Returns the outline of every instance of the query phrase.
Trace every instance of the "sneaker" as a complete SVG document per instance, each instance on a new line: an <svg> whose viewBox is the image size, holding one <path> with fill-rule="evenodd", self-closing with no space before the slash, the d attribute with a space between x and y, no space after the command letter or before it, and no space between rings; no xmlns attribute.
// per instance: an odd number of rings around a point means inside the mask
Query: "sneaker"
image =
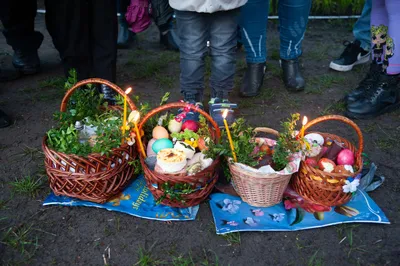
<svg viewBox="0 0 400 266"><path fill-rule="evenodd" d="M192 120L198 122L199 120L200 113L195 111L191 109L186 113L186 115L182 120L182 122L184 122L188 120ZM193 100L189 100L184 102L194 105L198 108L202 110L204 110L203 104L200 102L196 102ZM185 109L182 108L178 109L178 115L185 111L183 110Z"/></svg>
<svg viewBox="0 0 400 266"><path fill-rule="evenodd" d="M228 113L226 118L228 125L231 125L235 120L234 110L232 110L237 108L237 104L231 103L227 100L222 100L219 98L211 98L210 102L209 103L209 114L218 125L220 128L224 128L223 115L224 110L228 109Z"/></svg>
<svg viewBox="0 0 400 266"><path fill-rule="evenodd" d="M389 75L382 73L378 79L375 83L373 88L365 93L361 99L355 102L348 104L347 109L347 116L353 118L361 119L366 118L372 118L377 116L391 111L395 109L400 106L399 95L398 91L399 91L398 85L400 84L400 75Z"/></svg>
<svg viewBox="0 0 400 266"><path fill-rule="evenodd" d="M353 42L346 41L342 43L346 47L338 59L336 59L331 62L329 67L334 70L343 72L352 70L353 66L360 64L366 63L369 61L370 53L370 52L365 50L360 47L361 43L357 39Z"/></svg>

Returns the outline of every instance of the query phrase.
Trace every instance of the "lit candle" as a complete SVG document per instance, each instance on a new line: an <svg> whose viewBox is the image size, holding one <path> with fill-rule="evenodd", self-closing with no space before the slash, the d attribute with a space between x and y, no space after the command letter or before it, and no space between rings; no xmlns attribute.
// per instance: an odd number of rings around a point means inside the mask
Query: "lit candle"
<svg viewBox="0 0 400 266"><path fill-rule="evenodd" d="M129 121L134 123L135 133L136 133L137 143L139 147L140 152L141 152L143 157L145 158L147 157L145 152L144 149L143 144L141 140L141 136L139 130L137 126L137 124L140 119L140 114L138 111L134 111L130 114L130 118L132 115L132 119Z"/></svg>
<svg viewBox="0 0 400 266"><path fill-rule="evenodd" d="M223 116L223 120L226 130L228 139L230 144L230 149L231 147L232 155L235 163L236 161L237 163L237 159L236 154L234 150L233 142L231 136L227 121L226 122L226 117L228 113L229 110L227 109L225 109L222 116Z"/></svg>
<svg viewBox="0 0 400 266"><path fill-rule="evenodd" d="M124 98L124 102L123 119L122 129L123 141L124 144L125 140L124 138L127 124L127 122L126 124L127 118L127 95L131 92L132 88L130 86L125 92Z"/></svg>
<svg viewBox="0 0 400 266"><path fill-rule="evenodd" d="M300 138L303 138L305 133L305 125L307 124L308 120L306 116L303 117L301 132L300 130Z"/></svg>

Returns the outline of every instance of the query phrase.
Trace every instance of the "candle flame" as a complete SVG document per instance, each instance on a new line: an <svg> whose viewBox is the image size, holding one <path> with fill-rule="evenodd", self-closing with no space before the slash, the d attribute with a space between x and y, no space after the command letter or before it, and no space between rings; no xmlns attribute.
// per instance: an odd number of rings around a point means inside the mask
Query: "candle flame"
<svg viewBox="0 0 400 266"><path fill-rule="evenodd" d="M132 89L130 86L125 92L125 94L129 94L132 90Z"/></svg>
<svg viewBox="0 0 400 266"><path fill-rule="evenodd" d="M305 115L303 118L302 124L303 126L307 124L308 120L308 119Z"/></svg>
<svg viewBox="0 0 400 266"><path fill-rule="evenodd" d="M230 110L226 109L224 110L222 115L225 120L227 116L229 111Z"/></svg>

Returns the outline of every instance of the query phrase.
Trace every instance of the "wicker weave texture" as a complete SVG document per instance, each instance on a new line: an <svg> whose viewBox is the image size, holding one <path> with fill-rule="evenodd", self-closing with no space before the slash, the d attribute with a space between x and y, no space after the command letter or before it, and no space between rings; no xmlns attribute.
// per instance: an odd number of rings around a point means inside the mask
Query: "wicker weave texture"
<svg viewBox="0 0 400 266"><path fill-rule="evenodd" d="M235 189L242 199L244 201L250 205L258 207L268 207L277 204L282 201L283 194L286 189L292 175L291 174L285 175L275 174L266 174L254 173L247 171L232 163L229 163L229 167L231 174ZM264 127L258 127L253 130L258 133L263 132L277 136L279 135L278 131Z"/></svg>
<svg viewBox="0 0 400 266"><path fill-rule="evenodd" d="M182 201L172 199L168 196L160 203L173 207L186 207L198 205L200 203L205 200L212 191L218 179L218 173L217 168L219 165L219 158L215 158L213 162L210 166L196 174L188 176L184 175L163 174L150 170L144 161L144 159L141 155L140 158L146 181L148 187L153 196L157 200L164 195L164 191L162 189L163 184L168 183L170 187L179 184L190 184L195 191L191 193L181 195ZM142 129L148 119L157 114L167 110L187 107L187 103L181 103L170 103L151 110L141 121L139 125L139 129ZM197 111L209 121L211 125L210 130L214 140L218 142L220 137L220 131L215 121L205 112L199 109ZM196 106L190 106L193 111Z"/></svg>
<svg viewBox="0 0 400 266"><path fill-rule="evenodd" d="M303 161L301 161L299 172L295 174L292 180L291 185L297 193L306 199L321 205L328 206L339 206L348 202L351 198L351 193L343 193L343 186L349 175L338 173L328 173L310 166ZM328 138L343 143L346 147L354 152L355 156L355 164L356 172L350 176L354 177L361 172L363 164L362 162L363 138L361 131L357 125L352 121L345 117L334 115L329 116L324 116L312 121L306 126L306 130L313 125L324 121L333 120L341 121L353 127L357 134L359 139L358 148L346 139L333 134L316 132L322 135L325 139Z"/></svg>
<svg viewBox="0 0 400 266"><path fill-rule="evenodd" d="M126 145L113 149L108 156L97 154L91 154L86 157L83 157L72 154L66 154L52 150L46 145L47 135L42 140L42 147L45 157L45 166L49 181L50 187L56 195L60 195L67 196L99 203L103 203L122 191L123 189L133 177L134 168L127 163L131 161L136 157L135 147ZM75 90L84 85L98 83L107 85L123 96L123 90L113 83L100 79L88 79L78 83L69 90L62 101L60 111L65 112L69 98ZM127 101L131 110L137 109L131 99L127 96Z"/></svg>

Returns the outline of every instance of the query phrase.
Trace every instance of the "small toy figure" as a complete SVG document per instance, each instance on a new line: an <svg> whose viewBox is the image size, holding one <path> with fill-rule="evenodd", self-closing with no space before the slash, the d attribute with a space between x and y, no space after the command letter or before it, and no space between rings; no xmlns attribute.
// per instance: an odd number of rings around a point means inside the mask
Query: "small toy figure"
<svg viewBox="0 0 400 266"><path fill-rule="evenodd" d="M372 46L373 54L373 62L378 63L382 62L383 48L383 47L386 43L388 27L384 25L379 25L381 26L371 26L371 30L373 47Z"/></svg>

